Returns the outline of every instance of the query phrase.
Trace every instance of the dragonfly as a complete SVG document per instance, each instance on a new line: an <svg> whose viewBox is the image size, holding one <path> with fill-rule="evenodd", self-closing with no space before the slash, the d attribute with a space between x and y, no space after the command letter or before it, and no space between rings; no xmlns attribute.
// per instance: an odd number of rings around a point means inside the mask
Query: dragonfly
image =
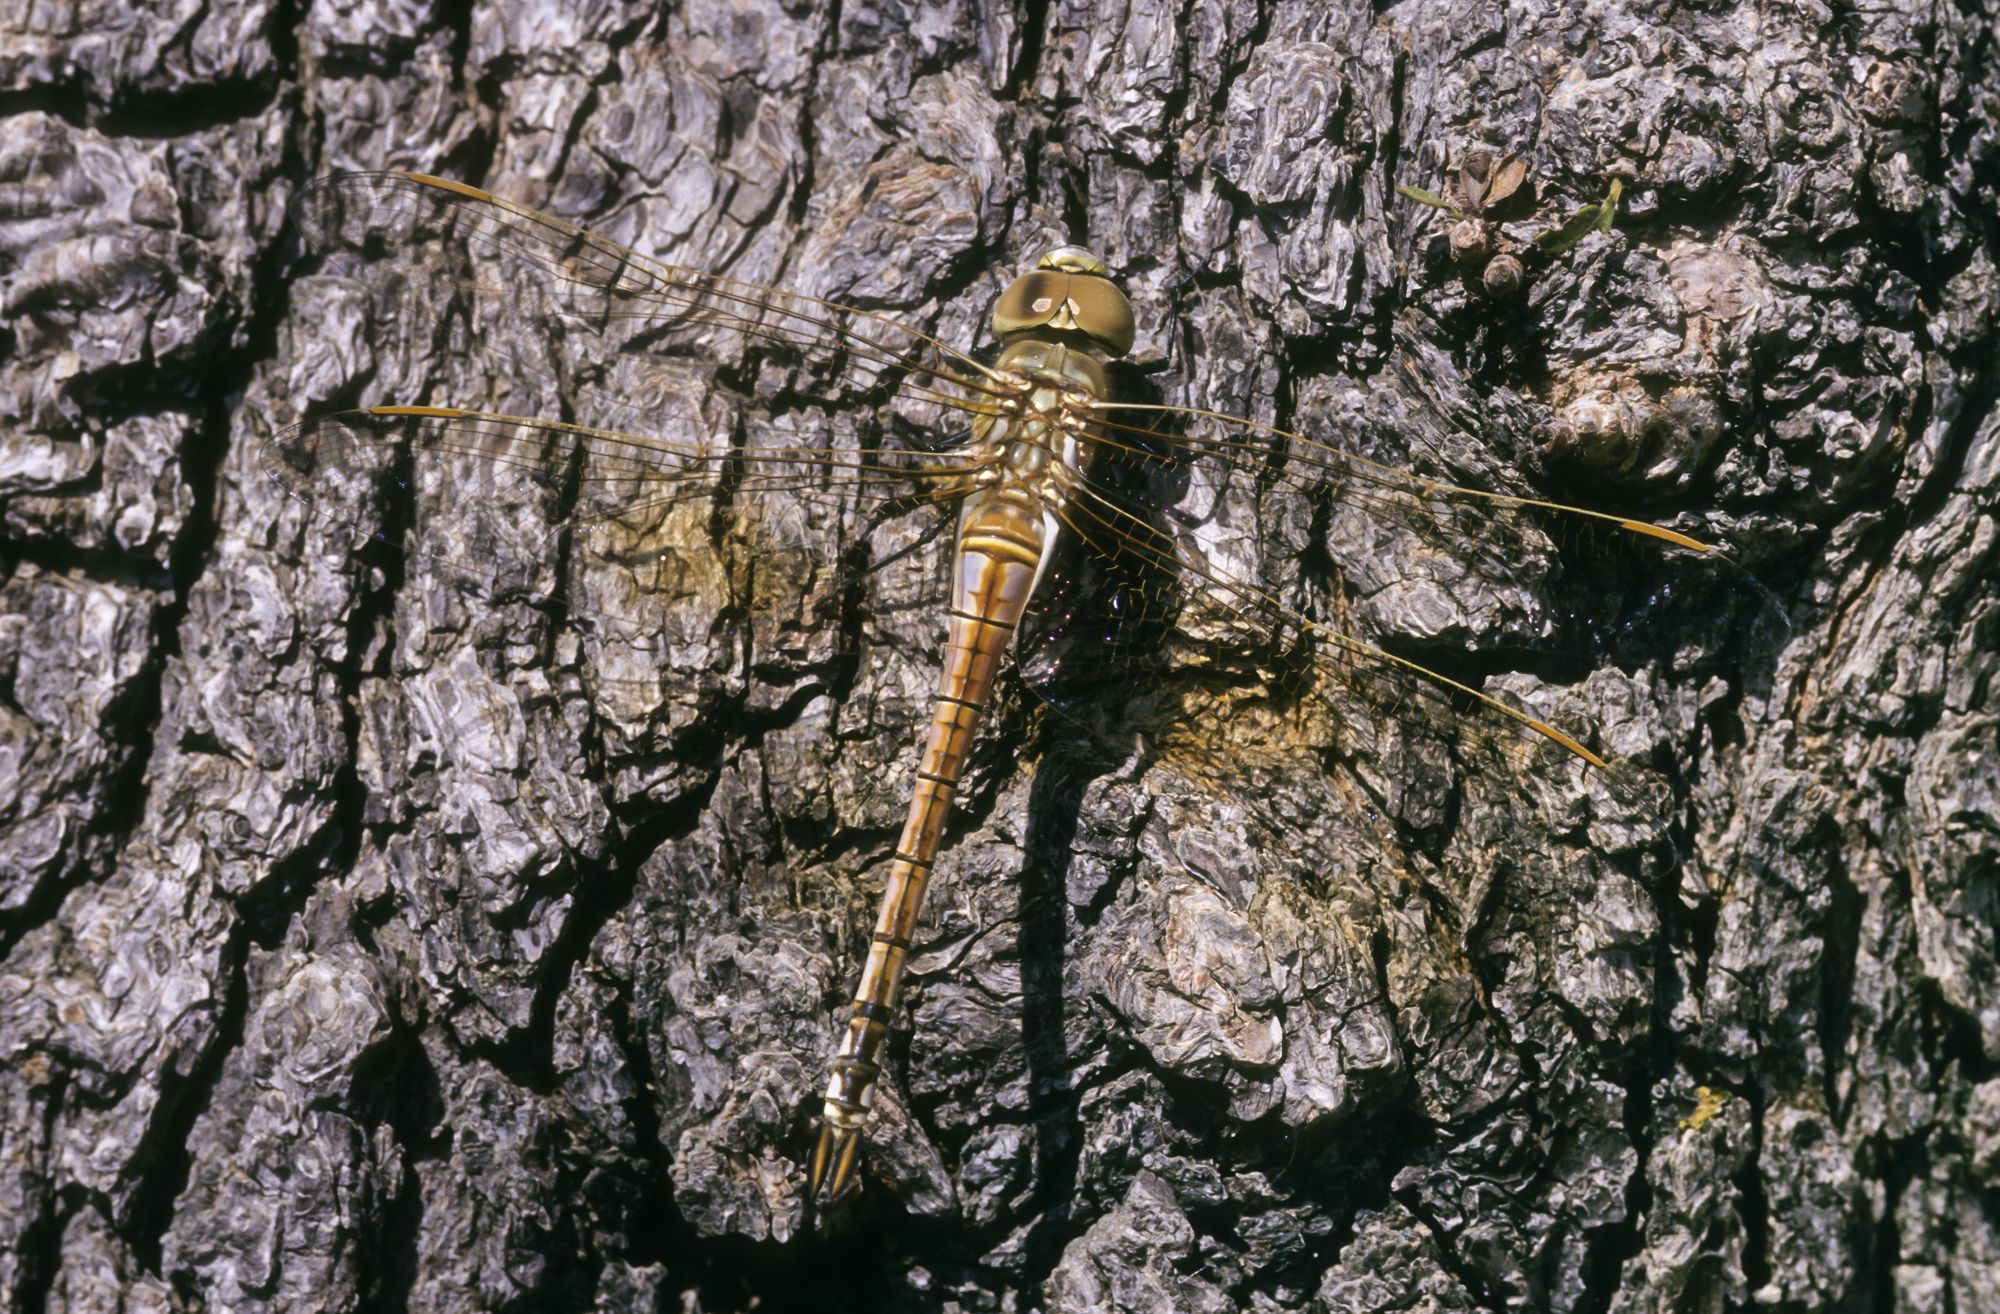
<svg viewBox="0 0 2000 1314"><path fill-rule="evenodd" d="M1369 524L1438 552L1512 562L1570 538L1705 566L1730 560L1718 546L1645 520L1431 478L1271 423L1126 394L1113 375L1137 339L1133 306L1101 260L1081 245L1056 246L1003 290L990 317L1000 348L990 361L880 311L659 261L560 218L455 181L405 171L331 174L301 189L291 214L313 250L407 259L397 285L404 309L441 322L483 303L529 336L593 344L623 359L685 360L730 381L745 405L729 414L655 400L604 413L578 398L604 395L555 366L517 356L503 370L512 385L563 399L560 418L414 401L312 415L267 443L265 469L333 543L355 552L390 535L368 525L371 506L442 473L455 482L441 513L474 520L488 509L482 490L533 489L537 550L575 585L592 559L686 592L711 589L722 636L760 615L757 595L870 586L890 560L921 555L942 578L944 651L901 831L884 863L882 904L829 1066L807 1197L831 1200L852 1188L927 890L979 730L1009 661L1063 718L1109 690L1172 684L1184 719L1227 711L1227 698L1200 695L1223 648L1250 653L1322 706L1388 716L1503 774L1557 767L1611 812L1658 817L1668 796L1657 772L1620 759L1583 724L1565 724L1395 650L1350 609L1297 583L1268 583L1215 532L1225 486L1301 510L1314 542ZM610 690L672 678L670 636L648 634L604 594L573 591L561 615ZM400 547L478 570L482 534L441 532ZM712 559L724 544L745 567L700 576L659 567ZM1091 696L1064 700L1062 680L1098 668Z"/></svg>

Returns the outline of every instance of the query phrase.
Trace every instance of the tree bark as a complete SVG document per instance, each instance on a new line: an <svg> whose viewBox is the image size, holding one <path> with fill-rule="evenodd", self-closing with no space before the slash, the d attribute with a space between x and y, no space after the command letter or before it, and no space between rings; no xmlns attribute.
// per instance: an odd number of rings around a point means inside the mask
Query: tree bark
<svg viewBox="0 0 2000 1314"><path fill-rule="evenodd" d="M45 4L0 16L0 599L0 1288L6 1309L1731 1310L2000 1310L2000 604L1996 604L1995 19L1969 8L1887 8L977 4L284 6ZM716 623L715 579L661 602L665 693L635 716L588 679L577 615L549 605L551 543L511 507L419 506L402 542L476 523L516 587L468 602L392 551L345 552L265 475L261 444L305 414L350 405L575 406L575 380L648 381L644 351L593 362L585 340L539 341L489 297L439 331L368 264L302 253L284 207L304 179L341 168L407 168L467 180L681 263L869 305L979 351L992 297L1046 247L1088 241L1132 294L1141 322L1130 385L1336 441L1447 482L1598 507L1728 546L1741 571L1690 598L1665 551L1602 556L1557 540L1517 561L1430 552L1421 534L1365 542L1217 496L1209 539L1290 599L1340 594L1407 652L1539 707L1584 715L1666 801L1662 825L1635 825L1552 766L1497 779L1375 723L1289 738L1252 681L1191 726L1124 716L1124 739L1068 745L1065 712L1015 697L989 725L932 893L858 1194L814 1214L803 1184L825 1065L905 799L943 624L912 602L939 558L755 615L754 641ZM789 393L726 377L701 414ZM640 427L677 391L603 391ZM1257 790L1208 788L1211 765L1270 764ZM1564 224L1619 185L1609 224Z"/></svg>

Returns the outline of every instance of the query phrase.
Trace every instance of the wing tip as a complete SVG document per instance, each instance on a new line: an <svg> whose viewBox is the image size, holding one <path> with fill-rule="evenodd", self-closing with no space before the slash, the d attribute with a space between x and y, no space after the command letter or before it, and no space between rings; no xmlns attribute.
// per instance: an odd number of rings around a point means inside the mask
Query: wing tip
<svg viewBox="0 0 2000 1314"><path fill-rule="evenodd" d="M412 171L399 171L399 176L416 184L457 193L477 200L486 201L494 200L490 193L466 183Z"/></svg>
<svg viewBox="0 0 2000 1314"><path fill-rule="evenodd" d="M1693 552L1705 555L1719 555L1721 549L1674 530L1644 521L1621 519L1618 523L1620 528L1643 536L1652 537Z"/></svg>
<svg viewBox="0 0 2000 1314"><path fill-rule="evenodd" d="M1524 718L1527 725L1593 767L1608 772L1612 770L1610 761L1586 747L1578 740L1546 722L1533 718Z"/></svg>
<svg viewBox="0 0 2000 1314"><path fill-rule="evenodd" d="M384 417L410 417L456 419L466 418L467 412L456 408L421 406L375 406L366 408L364 413Z"/></svg>

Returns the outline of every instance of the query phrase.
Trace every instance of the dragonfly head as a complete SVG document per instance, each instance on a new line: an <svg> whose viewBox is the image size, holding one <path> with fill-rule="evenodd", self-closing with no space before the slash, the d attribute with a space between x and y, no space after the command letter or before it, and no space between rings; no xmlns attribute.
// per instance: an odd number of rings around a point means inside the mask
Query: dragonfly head
<svg viewBox="0 0 2000 1314"><path fill-rule="evenodd" d="M1002 295L994 310L994 329L1004 340L1013 335L1041 330L1077 333L1111 356L1120 356L1131 350L1136 334L1133 315L1128 299L1106 273L1104 263L1084 247L1063 246L1044 254L1036 269L1016 279Z"/></svg>
<svg viewBox="0 0 2000 1314"><path fill-rule="evenodd" d="M1082 246L1066 245L1052 250L1044 254L1038 264L1039 269L1060 271L1067 273L1108 277L1105 265L1092 251Z"/></svg>

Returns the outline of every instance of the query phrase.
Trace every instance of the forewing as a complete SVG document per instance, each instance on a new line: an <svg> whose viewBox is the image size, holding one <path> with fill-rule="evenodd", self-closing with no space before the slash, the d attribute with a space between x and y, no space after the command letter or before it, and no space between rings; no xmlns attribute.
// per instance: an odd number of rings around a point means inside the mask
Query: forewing
<svg viewBox="0 0 2000 1314"><path fill-rule="evenodd" d="M407 270L399 289L406 312L440 321L465 302L485 302L553 334L599 338L598 360L637 345L657 354L689 354L726 366L741 365L761 352L795 373L764 385L842 401L893 391L920 423L933 422L942 411L976 412L989 404L996 385L987 367L916 329L870 311L657 261L565 220L455 182L409 172L331 174L304 187L292 203L293 220L314 250L400 258Z"/></svg>

